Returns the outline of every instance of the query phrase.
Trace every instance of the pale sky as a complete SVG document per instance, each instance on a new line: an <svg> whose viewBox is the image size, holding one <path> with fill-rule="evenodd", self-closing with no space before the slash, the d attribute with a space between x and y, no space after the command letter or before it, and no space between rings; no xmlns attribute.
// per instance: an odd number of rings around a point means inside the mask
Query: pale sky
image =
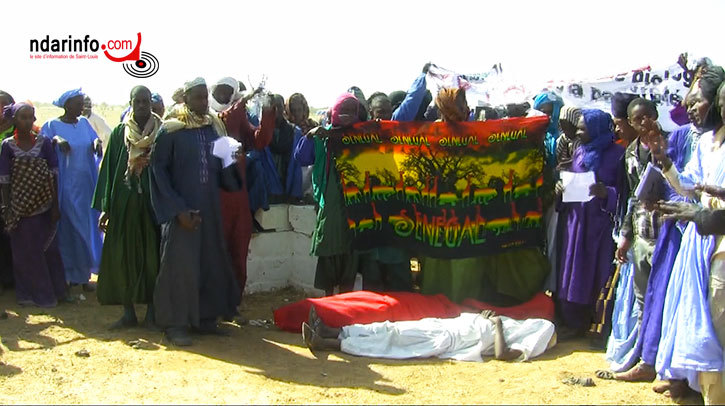
<svg viewBox="0 0 725 406"><path fill-rule="evenodd" d="M326 107L351 85L359 86L367 97L375 91L406 90L428 60L442 67L464 73L483 72L496 62L501 62L505 73L528 79L587 78L608 75L646 65L667 66L675 62L680 51L711 58L715 64L725 64L721 19L725 16L725 1L712 0L662 1L609 0L603 1L468 1L458 0L426 1L366 0L357 2L324 0L282 1L101 1L5 1L3 7L2 69L0 88L18 98L49 102L68 89L80 86L98 103L124 104L132 87L140 83L163 96L168 105L173 90L196 76L203 76L209 84L227 75L249 84L248 77L256 83L266 74L268 90L286 96L301 91L313 107ZM83 37L87 34L102 42L111 39L129 39L136 43L136 32L143 33L141 50L153 53L161 63L158 73L149 79L135 79L124 72L120 63L110 62L99 50L97 60L30 60L29 39Z"/></svg>

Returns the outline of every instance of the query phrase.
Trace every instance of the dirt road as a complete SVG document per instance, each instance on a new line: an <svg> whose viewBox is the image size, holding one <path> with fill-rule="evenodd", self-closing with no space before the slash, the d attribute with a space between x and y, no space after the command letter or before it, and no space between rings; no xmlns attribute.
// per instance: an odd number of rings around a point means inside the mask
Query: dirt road
<svg viewBox="0 0 725 406"><path fill-rule="evenodd" d="M100 307L92 293L83 303L63 305L51 310L17 307L13 292L5 292L0 298L0 311L7 309L9 318L0 320L0 361L0 403L273 403L406 403L495 403L518 404L542 403L591 404L673 404L669 399L652 391L651 384L627 384L595 380L596 387L571 387L561 381L570 376L593 376L594 370L607 367L602 353L589 350L584 340L560 344L536 361L524 363L507 363L493 360L482 363L472 363L435 360L396 361L361 358L339 353L324 353L317 359L303 346L300 336L265 327L228 325L232 337L197 337L194 346L181 349L166 346L161 333L138 328L122 332L111 332L106 329L120 315L121 307ZM254 295L246 299L248 309L244 315L250 319L272 319L271 309L301 298L299 291L284 291ZM87 350L87 358L75 354L81 350Z"/></svg>

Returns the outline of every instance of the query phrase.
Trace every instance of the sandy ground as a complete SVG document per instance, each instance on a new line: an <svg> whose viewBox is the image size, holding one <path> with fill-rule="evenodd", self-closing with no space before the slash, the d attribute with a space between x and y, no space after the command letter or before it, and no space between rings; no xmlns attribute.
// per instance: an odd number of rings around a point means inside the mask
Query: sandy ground
<svg viewBox="0 0 725 406"><path fill-rule="evenodd" d="M589 350L585 341L561 343L537 360L525 363L508 363L492 360L481 364L439 360L394 361L354 357L339 353L321 353L317 359L302 343L300 335L283 332L274 327L229 324L224 327L232 332L231 337L196 337L193 347L177 348L167 346L160 332L136 328L122 332L109 332L106 327L120 316L120 307L100 307L92 293L79 304L66 304L54 309L22 308L15 304L13 292L5 292L0 298L0 312L6 308L9 318L0 320L0 361L0 404L21 403L113 404L122 403L266 403L425 404L474 403L538 404L673 404L669 399L652 391L651 384L629 384L595 380L596 387L572 387L561 382L569 376L593 377L594 370L608 367L602 353ZM247 297L245 316L251 320L272 319L272 309L303 297L299 292L284 290ZM88 351L88 358L75 355L82 350ZM141 341L134 349L128 341ZM139 307L139 317L143 316L144 307Z"/></svg>

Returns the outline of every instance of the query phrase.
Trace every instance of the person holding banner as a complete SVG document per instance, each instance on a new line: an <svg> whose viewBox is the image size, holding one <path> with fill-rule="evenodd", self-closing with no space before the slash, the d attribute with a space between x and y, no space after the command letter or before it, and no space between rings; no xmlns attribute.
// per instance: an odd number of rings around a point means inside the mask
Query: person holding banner
<svg viewBox="0 0 725 406"><path fill-rule="evenodd" d="M375 258L378 266L366 268L370 272L363 276L363 285L366 290L379 291L411 291L413 287L412 277L410 267L410 255L400 248L387 246L373 249L371 253ZM410 99L405 99L396 112L405 111L408 116L403 120L396 120L390 99L383 92L377 92L370 96L368 103L372 120L411 121L415 112Z"/></svg>
<svg viewBox="0 0 725 406"><path fill-rule="evenodd" d="M428 63L423 67L422 73L416 78L408 92L397 91L393 92L388 96L381 92L373 93L368 100L369 111L371 120L389 120L402 122L419 121L423 121L423 115L432 98L426 88L426 75L429 69L432 64ZM395 102L392 97L396 98Z"/></svg>
<svg viewBox="0 0 725 406"><path fill-rule="evenodd" d="M410 255L403 250L395 247L381 247L372 251L377 261L377 267L368 269L377 271L375 275L363 275L363 283L366 289L388 291L410 291L414 288L410 267ZM393 106L388 96L383 93L374 93L370 98L368 103L372 120L390 120L404 122L415 120L419 114L426 95L426 75L431 64L427 63L423 68L422 72L416 79L408 92L397 106Z"/></svg>
<svg viewBox="0 0 725 406"><path fill-rule="evenodd" d="M422 276L421 287L421 293L430 295L442 293L455 302L459 302L466 298L476 298L480 300L483 270L476 258L468 258L453 260L441 259L420 255L418 259L421 265ZM438 93L435 103L441 117L438 121L449 122L467 121L469 109L467 104L465 90L458 88L443 88Z"/></svg>
<svg viewBox="0 0 725 406"><path fill-rule="evenodd" d="M426 77L431 66L435 66L434 64L426 63L418 77L416 78L407 92L397 91L390 93L389 98L391 103L392 111L391 119L394 121L424 121L424 114L432 100L432 95L427 89L427 84ZM374 115L372 103L368 103L371 105L371 115Z"/></svg>
<svg viewBox="0 0 725 406"><path fill-rule="evenodd" d="M359 103L360 107L358 111L359 115L359 121L366 121L370 118L369 111L369 106L362 90L357 86L351 86L347 91L355 96Z"/></svg>
<svg viewBox="0 0 725 406"><path fill-rule="evenodd" d="M300 140L295 149L294 158L301 166L313 165L312 180L314 197L319 206L316 224L312 239L311 254L318 257L314 286L325 291L327 296L332 295L337 286L341 293L353 290L356 273L366 274L365 268L375 264L370 253L360 253L351 249L351 236L346 221L344 204L342 200L342 192L334 161L328 151L328 137L333 136L340 130L359 122L364 108L353 93L343 93L336 101L329 113L330 119L330 127L317 127Z"/></svg>
<svg viewBox="0 0 725 406"><path fill-rule="evenodd" d="M524 303L542 290L542 286L550 268L546 257L539 246L530 248L513 248L497 254L459 259L443 259L420 255L422 273L421 294L444 294L454 301L459 302L467 298L482 300L498 306L509 306ZM467 121L469 110L464 89L457 88L449 89L443 88L439 92L435 101L444 122L456 122Z"/></svg>
<svg viewBox="0 0 725 406"><path fill-rule="evenodd" d="M590 186L589 192L593 199L586 202L558 202L557 207L560 221L564 221L565 229L559 254L560 262L557 291L559 316L562 324L560 337L563 339L584 334L591 320L597 296L606 283L613 269L612 264L614 249L612 234L613 225L612 216L615 211L619 191L617 185L617 165L625 149L614 143L613 123L609 114L597 109L587 109L582 111L582 116L579 121L577 135L582 144L574 154L571 171L580 173L590 171L594 172L597 182ZM557 186L557 194L562 194L563 188L560 182Z"/></svg>

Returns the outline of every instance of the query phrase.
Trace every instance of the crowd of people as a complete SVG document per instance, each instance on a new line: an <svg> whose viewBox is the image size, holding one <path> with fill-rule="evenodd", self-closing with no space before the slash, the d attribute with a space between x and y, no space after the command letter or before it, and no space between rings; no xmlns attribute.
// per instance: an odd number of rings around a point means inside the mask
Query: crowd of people
<svg viewBox="0 0 725 406"><path fill-rule="evenodd" d="M65 112L37 128L33 105L0 91L3 113L0 123L0 184L3 232L0 236L0 283L14 287L19 305L49 307L74 299L74 289L95 290L100 304L124 306L121 318L110 327L116 329L137 326L136 304L148 304L144 325L162 328L172 345L192 345L192 334L228 334L218 323L239 317L250 239L256 228L252 213L273 203L313 201L318 213L310 253L318 258L314 284L328 295L352 291L357 273L362 275L363 290L377 292L412 292L411 258L417 258L422 276L418 286L422 295L442 294L455 303L474 298L503 308L525 304L547 290L556 306L551 319L530 316L528 323L488 313L474 317L465 312L416 324L403 320L330 327L312 313L302 332L310 348L329 348L361 355L406 358L424 356L477 360L484 354L502 359L533 358L559 341L588 336L601 348L621 330L619 325L631 311L636 338L616 351L628 353L628 362L596 374L601 378L625 381L659 381L653 389L680 397L688 387L700 392L707 404L725 403L723 344L725 340L725 231L725 70L705 60L698 64L689 93L670 115L681 127L671 133L662 130L655 103L633 94L617 93L611 99L611 113L565 105L557 94L544 90L529 103L469 109L464 88L443 88L434 97L427 88L428 63L406 92L374 93L368 98L354 85L338 97L319 123L312 119L305 97L297 92L286 99L257 89L249 92L234 78L226 77L208 87L203 78L192 79L174 93L173 104L166 109L160 96L144 86L134 87L120 122L111 129L92 111L90 100L79 88L65 92L53 103ZM544 175L550 185L543 201L544 222L541 247L509 249L495 254L461 259L440 259L390 246L364 251L353 250L339 181L326 140L356 123L369 120L462 122L526 116L549 116L544 143ZM465 324L467 345L453 349L438 342L419 348L391 338L405 330L428 337ZM594 172L589 202L564 202L560 173ZM212 152L212 143L225 135L242 142L232 165L226 166ZM660 174L645 198L638 191L639 182L654 172ZM635 299L633 307L616 306L628 286ZM377 334L398 344L383 348ZM90 283L91 273L98 273L97 287Z"/></svg>

